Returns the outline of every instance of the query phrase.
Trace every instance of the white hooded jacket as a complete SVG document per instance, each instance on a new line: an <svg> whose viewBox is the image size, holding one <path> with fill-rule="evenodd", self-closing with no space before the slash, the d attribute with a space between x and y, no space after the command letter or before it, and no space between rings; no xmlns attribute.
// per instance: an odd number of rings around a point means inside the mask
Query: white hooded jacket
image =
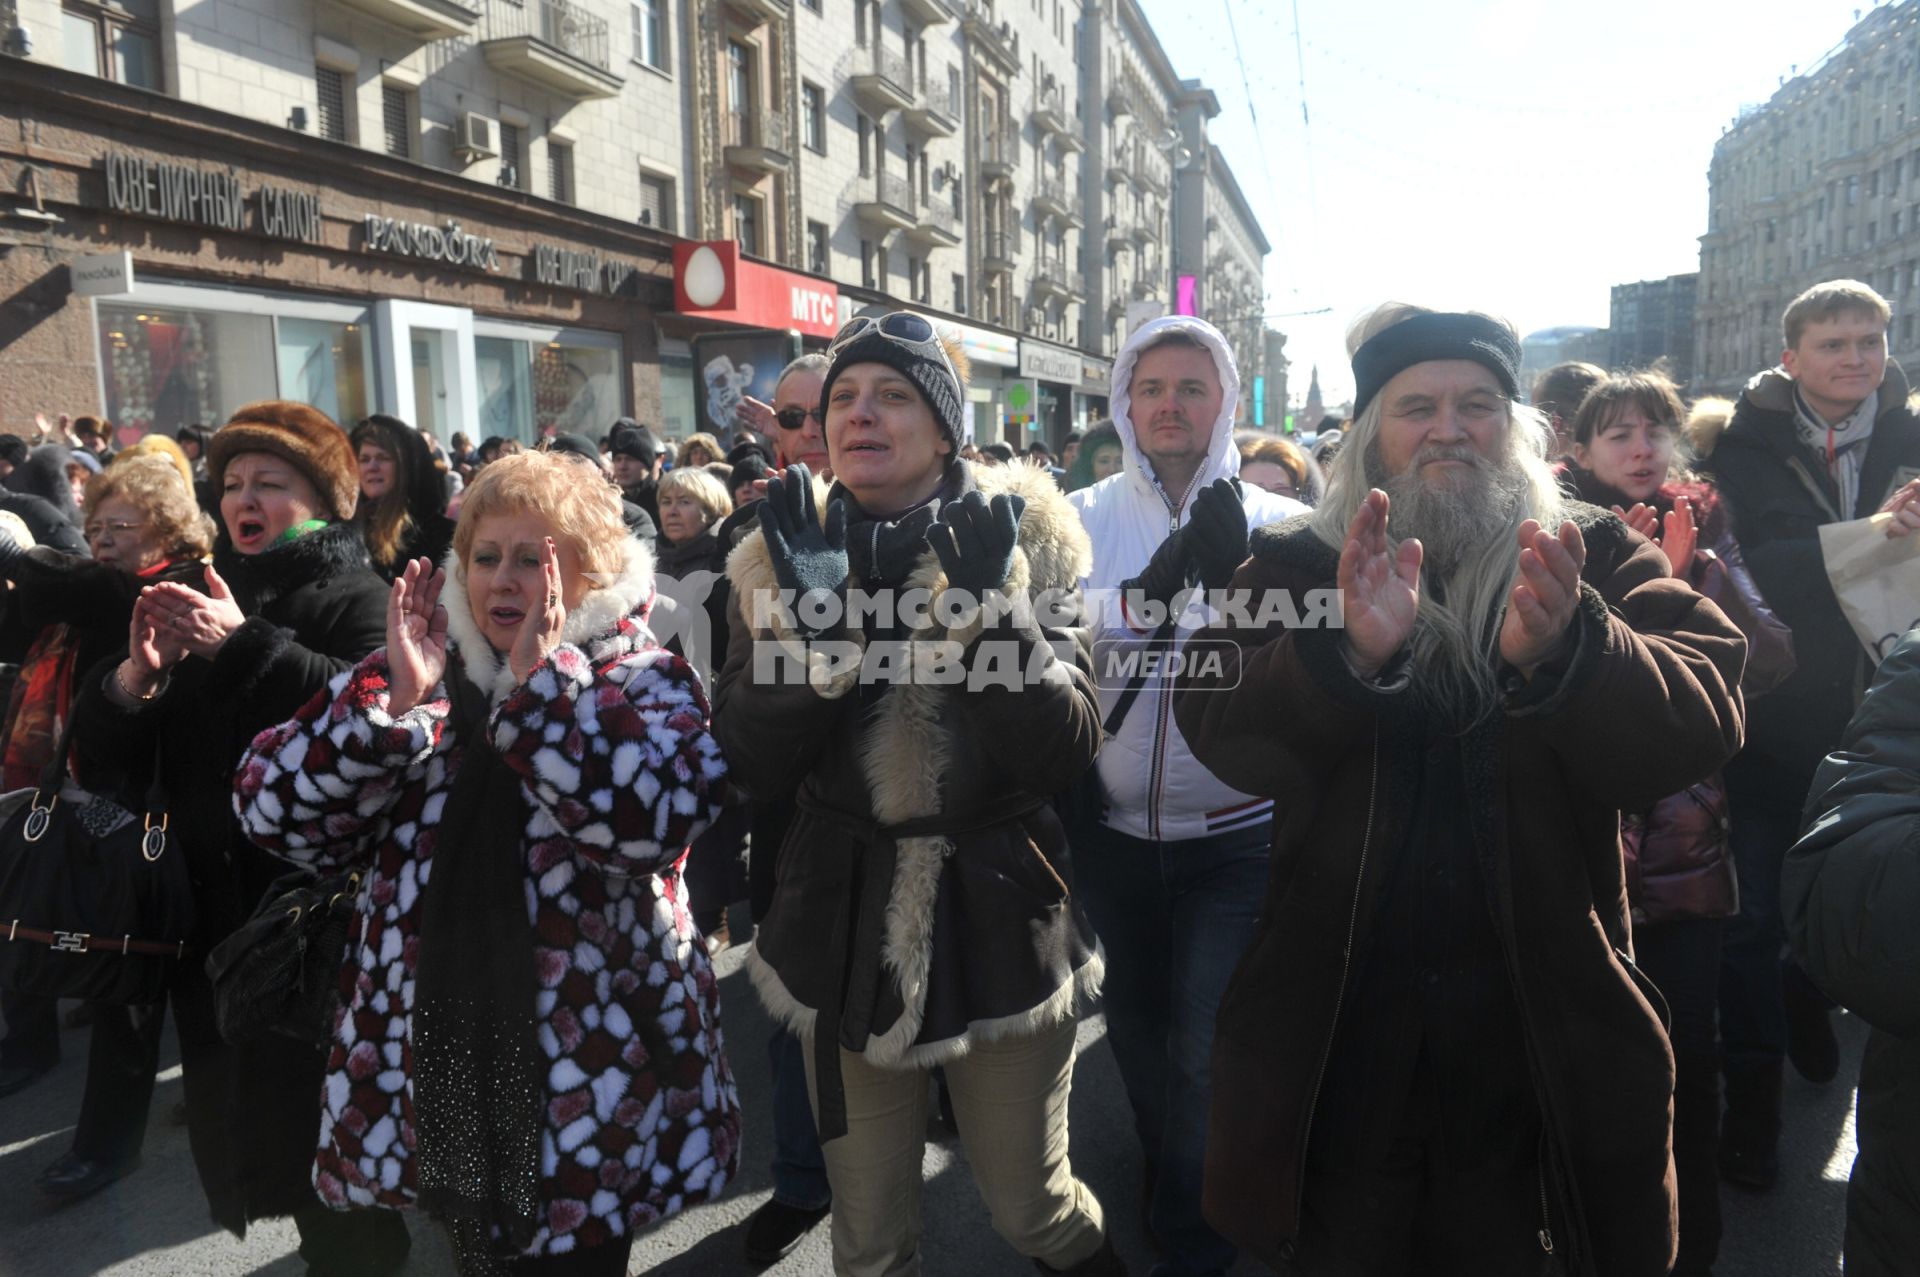
<svg viewBox="0 0 1920 1277"><path fill-rule="evenodd" d="M1149 631L1130 624L1118 597L1121 583L1137 575L1168 536L1189 519L1192 496L1218 479L1238 475L1241 458L1232 436L1240 383L1230 349L1217 329L1193 316L1168 316L1141 326L1127 342L1114 363L1110 405L1126 453L1123 471L1068 496L1081 515L1094 547L1094 569L1084 583L1095 627L1097 673L1103 716L1110 713L1126 682L1109 664L1110 656L1144 646ZM1116 734L1104 741L1097 764L1109 802L1104 823L1134 837L1159 841L1186 840L1253 827L1271 820L1272 801L1253 798L1220 782L1194 758L1172 715L1172 679L1157 673L1147 679ZM1187 493L1168 493L1161 486L1139 444L1131 414L1130 381L1140 351L1171 330L1190 333L1211 351L1222 381L1223 399L1206 458ZM1250 530L1304 511L1306 506L1247 484L1242 498ZM1196 618L1204 616L1205 606L1195 603Z"/></svg>

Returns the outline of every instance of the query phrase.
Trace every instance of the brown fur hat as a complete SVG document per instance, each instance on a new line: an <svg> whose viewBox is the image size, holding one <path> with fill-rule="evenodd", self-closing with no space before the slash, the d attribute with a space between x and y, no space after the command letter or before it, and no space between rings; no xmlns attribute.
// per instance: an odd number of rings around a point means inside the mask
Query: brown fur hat
<svg viewBox="0 0 1920 1277"><path fill-rule="evenodd" d="M225 467L237 455L254 450L275 454L297 467L314 487L323 506L321 514L334 522L352 518L358 499L359 479L356 455L347 434L325 414L303 403L275 400L252 403L238 409L224 426L214 433L208 449L209 472L215 493L222 491Z"/></svg>

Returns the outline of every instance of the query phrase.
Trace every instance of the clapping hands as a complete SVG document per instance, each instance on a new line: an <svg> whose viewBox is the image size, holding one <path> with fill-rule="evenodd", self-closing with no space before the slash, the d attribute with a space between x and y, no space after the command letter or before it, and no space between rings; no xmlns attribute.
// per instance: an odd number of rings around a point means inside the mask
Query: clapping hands
<svg viewBox="0 0 1920 1277"><path fill-rule="evenodd" d="M389 673L389 714L396 717L413 709L445 677L448 647L448 612L439 599L446 580L444 571L434 567L430 560L423 558L410 561L391 588L387 616L386 650Z"/></svg>

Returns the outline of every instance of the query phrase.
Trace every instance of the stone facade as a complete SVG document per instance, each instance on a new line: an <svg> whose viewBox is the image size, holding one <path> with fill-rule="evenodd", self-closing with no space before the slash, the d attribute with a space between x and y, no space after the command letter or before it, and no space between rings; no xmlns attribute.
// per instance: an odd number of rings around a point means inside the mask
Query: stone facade
<svg viewBox="0 0 1920 1277"><path fill-rule="evenodd" d="M1784 84L1765 104L1744 109L1716 143L1709 171L1709 227L1701 242L1696 318L1694 390L1698 393L1732 393L1755 373L1778 362L1782 344L1781 318L1788 301L1814 283L1835 278L1856 278L1879 290L1895 309L1889 342L1892 354L1910 368L1920 363L1920 337L1913 318L1920 309L1920 0L1904 0L1869 10L1838 45Z"/></svg>

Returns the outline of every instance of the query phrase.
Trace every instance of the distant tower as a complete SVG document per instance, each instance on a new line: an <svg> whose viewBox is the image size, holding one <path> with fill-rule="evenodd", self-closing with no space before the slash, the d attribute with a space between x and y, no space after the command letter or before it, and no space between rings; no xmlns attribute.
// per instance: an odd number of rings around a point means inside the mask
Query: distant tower
<svg viewBox="0 0 1920 1277"><path fill-rule="evenodd" d="M1303 415L1302 429L1309 432L1317 430L1325 412L1316 364L1312 368L1310 386Z"/></svg>

